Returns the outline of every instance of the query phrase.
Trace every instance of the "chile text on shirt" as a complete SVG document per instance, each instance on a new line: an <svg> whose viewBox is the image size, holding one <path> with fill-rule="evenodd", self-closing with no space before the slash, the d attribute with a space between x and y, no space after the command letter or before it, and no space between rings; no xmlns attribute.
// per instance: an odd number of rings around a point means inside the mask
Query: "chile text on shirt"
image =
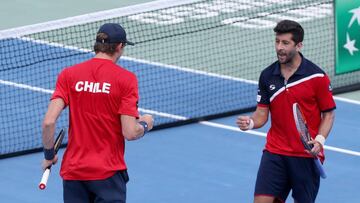
<svg viewBox="0 0 360 203"><path fill-rule="evenodd" d="M105 93L109 94L110 93L110 89L111 85L112 84L104 82L102 83L96 82L82 81L78 81L75 86L75 90L78 92L84 91L86 92L99 93Z"/></svg>

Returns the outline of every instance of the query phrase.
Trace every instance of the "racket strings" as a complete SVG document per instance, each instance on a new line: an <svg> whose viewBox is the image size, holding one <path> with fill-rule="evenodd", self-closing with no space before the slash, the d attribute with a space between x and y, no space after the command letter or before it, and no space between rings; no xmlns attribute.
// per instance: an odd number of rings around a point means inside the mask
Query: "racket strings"
<svg viewBox="0 0 360 203"><path fill-rule="evenodd" d="M303 144L307 150L311 150L313 147L313 145L306 143L311 140L311 139L305 119L304 120L303 115L299 108L297 106L296 110L297 116L298 129L300 134L301 140Z"/></svg>

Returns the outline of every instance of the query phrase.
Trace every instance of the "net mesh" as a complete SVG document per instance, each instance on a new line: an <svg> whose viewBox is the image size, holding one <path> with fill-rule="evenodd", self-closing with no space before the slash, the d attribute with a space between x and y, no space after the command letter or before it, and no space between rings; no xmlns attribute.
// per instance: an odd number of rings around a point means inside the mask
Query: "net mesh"
<svg viewBox="0 0 360 203"><path fill-rule="evenodd" d="M118 64L138 75L140 100L139 106L142 113L152 113L155 117L157 127L233 113L251 109L256 106L257 80L261 70L276 60L273 28L277 22L283 19L291 19L300 22L304 28L305 34L303 54L324 69L330 77L334 89L359 83L360 72L340 75L334 75L334 24L332 6L333 1L325 0L239 0L209 0L165 7L158 4L151 7L148 3L145 10L139 6L129 13L129 9L120 9L115 11L116 15L88 15L81 18L67 19L62 22L43 24L15 30L0 32L0 91L1 105L0 156L41 148L41 121L47 108L50 96L54 88L57 75L63 68L91 58L94 54L91 50L94 42L95 34L100 25L106 22L120 23L127 31L128 39L136 43L135 47L126 47L125 53ZM59 128L67 127L69 112L65 111L57 124Z"/></svg>

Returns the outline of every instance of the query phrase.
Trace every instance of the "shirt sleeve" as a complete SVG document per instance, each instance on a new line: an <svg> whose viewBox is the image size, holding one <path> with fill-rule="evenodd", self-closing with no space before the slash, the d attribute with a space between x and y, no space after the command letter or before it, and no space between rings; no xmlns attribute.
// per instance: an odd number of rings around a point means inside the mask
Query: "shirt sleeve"
<svg viewBox="0 0 360 203"><path fill-rule="evenodd" d="M330 81L327 75L326 75L323 77L319 78L318 82L316 85L316 99L321 111L323 112L330 111L336 108L336 105L334 101L332 93L332 89Z"/></svg>
<svg viewBox="0 0 360 203"><path fill-rule="evenodd" d="M64 102L66 106L69 104L69 90L66 77L66 69L64 69L59 75L57 79L55 90L51 98L51 100L59 98L61 98Z"/></svg>
<svg viewBox="0 0 360 203"><path fill-rule="evenodd" d="M257 99L258 106L260 106L267 107L270 103L270 101L268 93L266 89L266 86L263 74L261 74L259 80L258 86Z"/></svg>
<svg viewBox="0 0 360 203"><path fill-rule="evenodd" d="M139 118L138 107L138 102L139 98L138 93L138 84L136 76L133 75L132 79L127 82L130 83L126 86L124 86L123 95L121 98L120 105L118 110L118 114L125 115L133 116L134 117Z"/></svg>

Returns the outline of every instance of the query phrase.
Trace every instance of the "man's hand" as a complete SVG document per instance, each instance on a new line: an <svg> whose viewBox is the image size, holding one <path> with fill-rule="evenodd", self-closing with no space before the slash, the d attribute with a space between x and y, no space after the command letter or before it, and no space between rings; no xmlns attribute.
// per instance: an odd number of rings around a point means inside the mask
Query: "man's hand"
<svg viewBox="0 0 360 203"><path fill-rule="evenodd" d="M310 150L312 151L306 150L305 151L314 156L316 156L322 151L323 147L323 146L320 142L313 139L312 140L307 142L309 145L313 145L313 148Z"/></svg>
<svg viewBox="0 0 360 203"><path fill-rule="evenodd" d="M42 162L42 169L45 170L46 170L46 168L57 163L58 159L58 156L56 155L55 154L54 159L50 160L48 160L44 159Z"/></svg>
<svg viewBox="0 0 360 203"><path fill-rule="evenodd" d="M253 127L253 123L251 127L251 122L253 122L250 117L251 116L239 116L236 121L236 123L241 130L245 131L250 129Z"/></svg>

